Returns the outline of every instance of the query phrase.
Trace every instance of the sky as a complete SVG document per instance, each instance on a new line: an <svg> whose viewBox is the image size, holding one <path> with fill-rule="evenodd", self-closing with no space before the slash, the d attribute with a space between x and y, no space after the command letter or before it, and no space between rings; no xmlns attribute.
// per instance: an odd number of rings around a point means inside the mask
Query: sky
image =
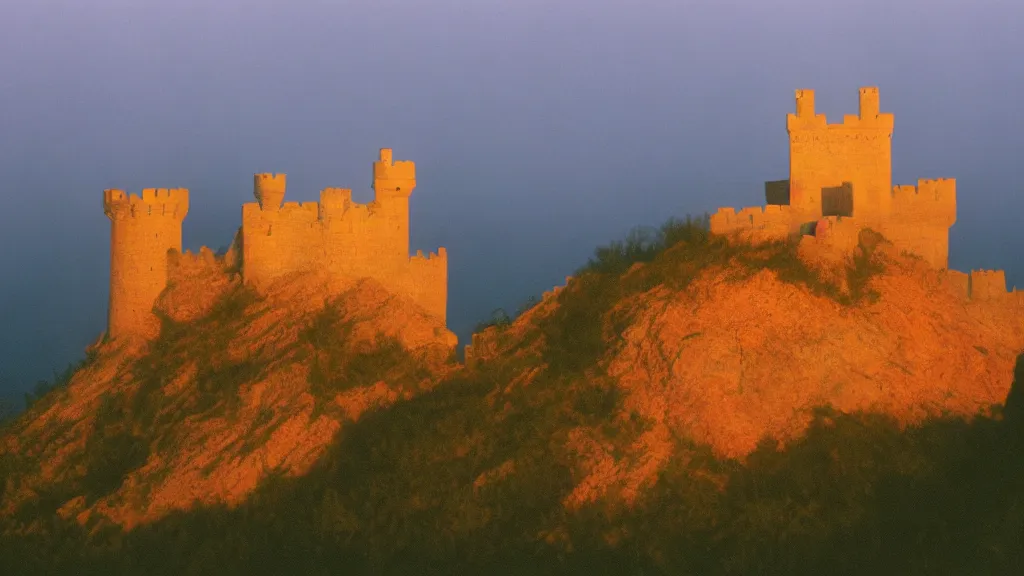
<svg viewBox="0 0 1024 576"><path fill-rule="evenodd" d="M192 205L183 226L184 249L223 248L240 224L241 203L252 201L253 173L287 172L289 201L314 201L324 186L351 187L356 201L370 201L371 167L379 148L393 147L396 159L416 161L418 185L411 199L411 250L446 247L449 255L449 326L465 344L473 326L499 308L514 310L531 297L560 284L602 244L621 238L636 225L658 225L669 217L763 204L763 181L788 177L786 114L794 110L794 89L815 89L817 108L833 121L857 112L857 87L879 86L882 111L895 113L893 184L914 184L918 178L957 178L959 219L951 230L950 267L957 269L1005 269L1010 284L1024 287L1024 186L1016 170L1024 159L1024 1L874 0L851 2L800 0L444 0L302 1L2 0L0 9L0 201L0 393L17 395L79 358L106 327L110 223L102 211L104 188L187 187Z"/></svg>

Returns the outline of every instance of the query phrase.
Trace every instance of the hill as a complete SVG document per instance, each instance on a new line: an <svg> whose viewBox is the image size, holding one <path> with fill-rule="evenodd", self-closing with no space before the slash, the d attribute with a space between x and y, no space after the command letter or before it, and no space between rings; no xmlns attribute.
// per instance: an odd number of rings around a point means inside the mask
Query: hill
<svg viewBox="0 0 1024 576"><path fill-rule="evenodd" d="M505 573L899 573L936 571L1004 573L1024 567L1021 405L1013 381L1024 382L1024 334L1017 297L972 300L964 295L954 274L935 270L865 228L853 253L834 252L811 237L748 244L709 233L707 220L675 222L603 248L568 283L513 319L502 317L475 336L464 366L452 356L453 339L436 317L369 279L324 291L328 277L293 273L261 296L240 284L229 257L207 267L181 266L158 304L162 325L158 339L96 344L81 369L4 429L2 440L2 563L24 573L168 574Z"/></svg>
<svg viewBox="0 0 1024 576"><path fill-rule="evenodd" d="M156 306L163 323L157 340L127 339L97 342L65 385L35 403L28 413L13 423L4 438L5 465L22 472L5 483L3 512L10 515L28 505L32 515L53 512L47 506L59 500L59 515L83 522L96 513L129 528L194 503L236 502L248 495L265 472L284 468L294 475L307 470L328 445L341 420L355 420L368 409L430 387L449 367L455 338L440 322L405 297L392 295L371 278L329 289L340 296L324 300L324 283L335 279L313 274L293 274L271 285L265 297L242 283L228 256L200 265L186 258L172 263L173 282Z"/></svg>

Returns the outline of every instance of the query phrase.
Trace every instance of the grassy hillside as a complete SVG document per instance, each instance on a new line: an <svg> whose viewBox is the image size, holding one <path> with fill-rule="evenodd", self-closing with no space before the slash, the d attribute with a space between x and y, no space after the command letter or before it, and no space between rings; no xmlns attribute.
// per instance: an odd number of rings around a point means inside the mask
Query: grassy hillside
<svg viewBox="0 0 1024 576"><path fill-rule="evenodd" d="M1024 359L1018 359L1015 388L1001 415L973 420L943 419L902 430L893 419L873 414L839 414L822 406L807 436L781 450L768 439L745 462L717 459L708 448L677 437L672 461L631 508L612 496L571 512L562 504L581 476L578 459L566 447L569 430L589 426L620 454L650 424L642 418L612 419L621 407L622 393L602 371L600 360L617 343L615 331L630 319L615 315L617 301L660 284L683 287L707 267L737 262L740 271L773 268L782 278L849 305L872 296L863 279L878 271L866 256L851 269L849 294L823 282L799 261L792 243L781 242L757 248L732 245L707 233L705 220L676 222L599 249L548 314L538 315L516 336L505 317L495 326L523 355L502 354L460 372L430 390L342 426L327 454L309 474L292 480L271 472L254 496L235 509L208 507L175 514L126 533L115 527L62 520L40 506L1 520L0 564L23 574L657 574L747 574L1024 573L1024 414ZM369 382L393 366L409 366L392 377L415 379L417 369L391 341L353 357L331 356L346 332L333 329L330 309L302 336L316 365L310 381L320 401L330 392ZM122 420L103 418L98 433L112 475L137 462L138 442L114 441L125 434ZM208 411L231 398L231 375L210 372ZM176 351L174 330L167 330L161 351ZM14 457L6 454L3 466L15 466ZM139 417L155 411L138 405Z"/></svg>
<svg viewBox="0 0 1024 576"><path fill-rule="evenodd" d="M571 465L562 459L556 434L560 420L586 417L570 407L572 394L555 391L540 400L523 395L507 399L513 406L499 423L487 398L495 383L481 380L455 382L347 427L326 459L307 478L267 481L255 498L236 510L210 509L181 513L124 535L113 527L88 535L80 527L52 519L42 535L5 536L0 561L27 574L201 574L476 573L673 573L718 574L1017 573L1024 564L1024 460L1021 419L935 422L903 432L880 416L820 414L807 438L779 453L767 444L744 465L717 461L705 451L679 440L681 455L633 511L597 505L570 516L559 503L571 485ZM499 482L474 490L475 478L512 456L517 469Z"/></svg>

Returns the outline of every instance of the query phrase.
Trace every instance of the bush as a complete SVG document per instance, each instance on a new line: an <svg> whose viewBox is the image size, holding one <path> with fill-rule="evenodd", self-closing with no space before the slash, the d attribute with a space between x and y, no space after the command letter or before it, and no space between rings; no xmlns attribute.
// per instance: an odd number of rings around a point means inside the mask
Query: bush
<svg viewBox="0 0 1024 576"><path fill-rule="evenodd" d="M161 315L161 331L157 339L150 344L147 354L133 365L133 373L140 385L134 396L129 413L134 423L145 429L156 429L188 414L203 414L220 405L226 413L239 405L238 389L244 384L258 379L268 361L261 357L261 351L255 349L246 359L234 360L226 357L225 352L241 328L264 312L258 305L262 302L257 293L247 286L240 286L225 294L217 301L207 315L189 322L180 323ZM184 413L164 414L164 398L163 389L177 378L187 363L196 363L195 391L183 407Z"/></svg>
<svg viewBox="0 0 1024 576"><path fill-rule="evenodd" d="M148 443L145 438L133 433L131 429L131 421L128 412L120 399L105 393L96 414L91 432L86 438L83 460L86 471L80 482L88 502L111 494L118 490L128 474L145 463L149 455Z"/></svg>
<svg viewBox="0 0 1024 576"><path fill-rule="evenodd" d="M562 410L565 401L602 411L604 391L594 388L575 397L565 386L510 393L492 407L493 374L482 373L479 380L453 380L420 396L346 426L320 464L302 478L274 477L238 508L214 507L178 513L125 534L101 530L91 538L72 520L41 528L32 536L8 533L0 546L0 562L15 569L33 567L33 573L58 573L62 567L78 573L181 573L260 574L289 570L301 573L627 573L738 574L763 573L811 574L920 573L1018 573L1024 561L1024 514L1018 502L1024 492L1024 446L1017 438L1019 424L977 417L972 423L945 418L902 430L891 418L867 414L840 414L826 407L818 411L806 436L782 448L768 439L744 463L715 459L708 449L678 439L675 455L632 508L611 507L604 500L568 514L560 502L577 481L562 447L564 431L581 422ZM515 465L510 474L476 487L475 479L510 459ZM55 507L69 495L58 491L41 496ZM102 413L110 415L117 411L107 404Z"/></svg>
<svg viewBox="0 0 1024 576"><path fill-rule="evenodd" d="M371 385L383 380L399 380L418 383L429 376L430 372L423 363L407 352L397 338L379 335L375 342L352 343L352 323L343 321L337 304L331 303L314 318L310 325L300 333L300 340L310 358L310 391L317 400L317 408L314 413L319 413L337 394L347 390Z"/></svg>
<svg viewBox="0 0 1024 576"><path fill-rule="evenodd" d="M697 219L688 217L684 220L671 219L659 229L637 228L622 242L615 242L597 249L593 258L579 270L570 285L559 293L556 307L551 314L539 320L538 329L545 341L544 360L552 371L558 373L577 373L587 369L594 369L599 359L607 352L629 320L625 317L608 318L609 310L628 295L649 289L660 283L671 283L674 288L681 288L707 266L719 260L720 252L728 246L724 239L713 238L708 232L708 220L707 216ZM637 263L645 263L645 267L626 279L621 276Z"/></svg>
<svg viewBox="0 0 1024 576"><path fill-rule="evenodd" d="M492 311L491 317L488 320L477 323L472 331L476 333L482 332L491 327L495 327L502 331L509 326L510 326L513 320L503 308L498 308Z"/></svg>

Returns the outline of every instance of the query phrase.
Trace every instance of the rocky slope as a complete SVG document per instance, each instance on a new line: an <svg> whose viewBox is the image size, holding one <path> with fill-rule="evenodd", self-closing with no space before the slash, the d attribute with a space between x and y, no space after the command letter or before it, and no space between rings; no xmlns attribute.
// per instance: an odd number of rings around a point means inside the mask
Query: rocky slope
<svg viewBox="0 0 1024 576"><path fill-rule="evenodd" d="M564 288L550 294L510 324L491 327L476 336L465 367L452 361L453 335L417 308L366 280L334 287L312 272L285 279L261 297L240 286L230 264L206 253L177 260L173 284L158 304L167 319L156 342L99 343L67 387L54 392L3 432L3 512L19 531L30 531L53 511L90 530L108 520L125 528L151 525L194 504L248 507L264 479L283 476L303 482L296 492L316 501L310 529L382 563L403 546L445 549L453 539L478 538L486 551L508 536L572 549L566 514L638 504L671 469L725 494L729 475L709 463L708 450L721 462L743 462L759 445L799 443L820 406L831 405L837 412L884 414L906 427L933 416L970 418L1004 402L1014 377L1014 360L1024 347L1024 308L1016 297L971 302L955 290L949 278L867 233L853 258L829 251L813 239L753 246L731 243L688 225L667 230L663 246L621 245L604 250ZM629 536L612 530L599 537L611 545ZM717 522L705 513L686 522Z"/></svg>
<svg viewBox="0 0 1024 576"><path fill-rule="evenodd" d="M646 425L625 453L617 456L610 443L591 429L576 430L569 441L582 457L584 473L566 503L575 507L614 493L630 502L655 480L670 458L687 457L676 450L679 438L710 447L718 457L742 459L767 439L781 446L803 435L818 407L830 406L843 413L873 412L893 417L902 425L918 424L931 417L987 415L1005 401L1014 378L1014 361L1024 348L1024 300L1017 294L975 302L958 293L947 273L931 269L919 259L902 254L868 230L855 257L844 257L807 236L795 247L781 243L730 247L720 240L676 245L651 262L635 264L615 282L616 301L599 305L600 281L578 279L507 328L493 328L475 339L479 362L495 362L533 348L537 363L521 373L526 379L545 367L543 325L563 305L590 298L605 345L582 376L591 380L608 378L624 396L613 417L620 422L643 421Z"/></svg>
<svg viewBox="0 0 1024 576"><path fill-rule="evenodd" d="M341 425L358 419L362 413L430 388L452 368L455 336L411 302L391 295L370 279L332 287L315 273L299 274L273 285L263 297L242 286L230 263L204 251L200 256L184 255L175 259L171 285L157 304L165 319L161 335L156 341L99 342L89 350L89 359L66 386L45 398L3 434L2 450L9 473L3 491L3 514L30 514L57 505L60 516L85 524L107 519L128 528L198 504L238 504L271 472L292 476L302 474L319 458Z"/></svg>

